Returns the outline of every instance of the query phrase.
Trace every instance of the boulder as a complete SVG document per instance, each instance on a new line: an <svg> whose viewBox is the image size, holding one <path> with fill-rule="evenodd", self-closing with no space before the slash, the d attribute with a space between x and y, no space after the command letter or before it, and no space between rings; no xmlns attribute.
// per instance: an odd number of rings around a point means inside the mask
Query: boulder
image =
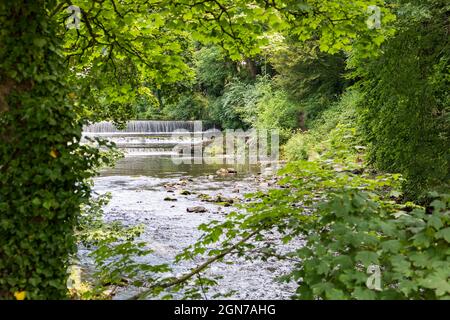
<svg viewBox="0 0 450 320"><path fill-rule="evenodd" d="M164 201L177 201L177 199L176 198L166 197L165 196Z"/></svg>
<svg viewBox="0 0 450 320"><path fill-rule="evenodd" d="M209 211L204 207L200 206L196 206L194 207L189 207L185 210L188 212L193 213L203 213Z"/></svg>
<svg viewBox="0 0 450 320"><path fill-rule="evenodd" d="M234 200L231 198L226 197L221 194L218 194L214 196L210 196L206 194L200 194L199 197L202 200L200 201L206 202L215 203L224 205L225 203L230 205L234 203Z"/></svg>
<svg viewBox="0 0 450 320"><path fill-rule="evenodd" d="M232 175L237 174L237 170L233 168L222 168L216 171L217 176L218 175L223 175L221 176L228 175Z"/></svg>
<svg viewBox="0 0 450 320"><path fill-rule="evenodd" d="M227 169L223 168L222 168L216 171L217 176L218 175L227 175L228 173Z"/></svg>

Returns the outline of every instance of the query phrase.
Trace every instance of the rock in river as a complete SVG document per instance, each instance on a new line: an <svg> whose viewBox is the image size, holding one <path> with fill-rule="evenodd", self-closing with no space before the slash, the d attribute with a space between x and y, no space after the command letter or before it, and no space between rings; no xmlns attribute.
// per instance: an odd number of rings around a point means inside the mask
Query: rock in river
<svg viewBox="0 0 450 320"><path fill-rule="evenodd" d="M216 174L221 176L232 175L237 174L237 170L233 168L222 168L218 170L217 169Z"/></svg>
<svg viewBox="0 0 450 320"><path fill-rule="evenodd" d="M166 197L165 196L164 201L177 201L177 199L176 198Z"/></svg>
<svg viewBox="0 0 450 320"><path fill-rule="evenodd" d="M188 212L197 213L201 213L209 211L204 207L200 206L196 206L194 207L189 207L185 210Z"/></svg>

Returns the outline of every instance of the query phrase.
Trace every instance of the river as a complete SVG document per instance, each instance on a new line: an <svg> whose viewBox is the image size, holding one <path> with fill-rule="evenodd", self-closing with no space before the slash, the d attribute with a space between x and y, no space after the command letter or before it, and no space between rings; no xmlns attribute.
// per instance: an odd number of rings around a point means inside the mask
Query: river
<svg viewBox="0 0 450 320"><path fill-rule="evenodd" d="M275 183L276 177L272 177L272 172L262 169L260 165L232 165L237 174L217 175L216 170L230 166L222 163L210 164L175 164L167 154L152 154L132 153L117 162L115 167L102 170L101 175L95 179L94 190L97 194L110 192L112 196L110 203L104 208L106 221L119 221L129 226L143 224L145 229L139 240L145 241L154 252L146 262L153 264L167 263L173 267L175 276L183 274L202 260L173 264L174 257L184 248L194 243L202 233L197 229L200 224L216 220L223 220L230 211L237 210L232 206L225 206L203 201L199 198L200 193L212 196L221 195L232 199L236 202L241 202L245 193L266 189ZM239 258L231 257L222 262L214 264L207 272L208 276L221 276L217 286L203 296L211 300L216 293L225 294L232 292L229 299L288 299L295 289L293 284L279 283L273 278L290 270L290 263L286 261L249 261ZM113 299L125 299L137 292L131 288L123 288ZM187 212L187 207L203 206L207 212ZM82 250L79 254L82 260L87 258L88 250ZM176 200L167 202L168 197ZM185 190L190 194L183 195Z"/></svg>

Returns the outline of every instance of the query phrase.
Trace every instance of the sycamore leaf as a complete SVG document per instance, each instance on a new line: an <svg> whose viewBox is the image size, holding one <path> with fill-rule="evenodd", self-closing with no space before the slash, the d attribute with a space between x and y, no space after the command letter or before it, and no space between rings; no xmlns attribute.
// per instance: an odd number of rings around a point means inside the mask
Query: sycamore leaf
<svg viewBox="0 0 450 320"><path fill-rule="evenodd" d="M353 297L358 300L373 300L376 298L376 294L374 291L364 288L358 288L360 287L356 288L352 294Z"/></svg>
<svg viewBox="0 0 450 320"><path fill-rule="evenodd" d="M444 239L449 243L450 243L450 227L443 229L437 232L435 235L436 238L439 239L443 238Z"/></svg>
<svg viewBox="0 0 450 320"><path fill-rule="evenodd" d="M427 288L436 290L436 294L437 296L441 296L447 293L450 293L450 284L449 277L450 275L448 270L438 270L426 278L421 281L421 285L422 285Z"/></svg>
<svg viewBox="0 0 450 320"><path fill-rule="evenodd" d="M356 254L355 259L360 261L366 266L368 266L374 263L378 262L378 256L375 252L365 251L361 251Z"/></svg>

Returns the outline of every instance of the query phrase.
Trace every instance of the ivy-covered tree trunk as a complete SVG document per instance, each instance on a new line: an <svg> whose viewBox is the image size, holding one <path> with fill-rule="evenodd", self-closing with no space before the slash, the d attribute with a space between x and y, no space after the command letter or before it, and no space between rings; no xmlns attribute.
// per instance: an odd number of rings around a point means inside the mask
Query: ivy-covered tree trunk
<svg viewBox="0 0 450 320"><path fill-rule="evenodd" d="M13 299L18 297L36 299L58 299L67 297L66 281L69 257L75 248L73 229L77 221L80 204L89 193L89 188L82 182L91 157L83 152L78 144L81 134L81 125L76 120L76 114L71 105L71 92L64 84L65 74L64 58L60 50L60 41L56 36L57 27L47 15L54 10L55 1L0 1L0 202L0 299Z"/></svg>

